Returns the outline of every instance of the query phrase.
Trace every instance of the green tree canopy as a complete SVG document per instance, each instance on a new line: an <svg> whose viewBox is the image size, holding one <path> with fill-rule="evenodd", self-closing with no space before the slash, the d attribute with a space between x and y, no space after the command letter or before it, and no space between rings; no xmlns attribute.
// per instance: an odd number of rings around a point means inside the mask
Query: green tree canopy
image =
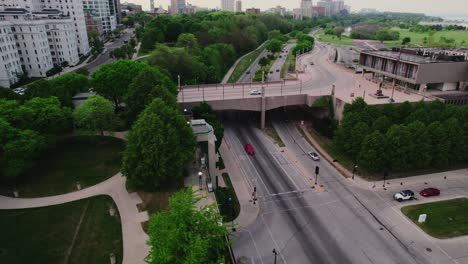
<svg viewBox="0 0 468 264"><path fill-rule="evenodd" d="M386 140L383 134L378 131L374 131L373 133L368 135L364 138L360 152L358 157L358 161L360 165L373 172L382 172L387 165L387 161Z"/></svg>
<svg viewBox="0 0 468 264"><path fill-rule="evenodd" d="M173 195L169 201L169 210L157 213L152 216L149 223L149 238L150 252L145 261L151 264L168 264L203 263L210 264L225 263L223 255L227 245L225 237L228 233L225 226L218 224L223 221L213 205L205 206L199 209L194 206L202 197L194 194L192 188L188 188Z"/></svg>
<svg viewBox="0 0 468 264"><path fill-rule="evenodd" d="M196 38L194 34L190 33L183 33L178 36L178 37L176 45L177 47L181 47L186 49L191 53L195 52L199 47L197 38Z"/></svg>
<svg viewBox="0 0 468 264"><path fill-rule="evenodd" d="M103 97L99 96L91 96L81 105L76 108L73 113L73 117L77 128L82 129L86 131L93 132L100 132L101 135L104 135L104 130L113 130L116 120L113 104L108 100Z"/></svg>
<svg viewBox="0 0 468 264"><path fill-rule="evenodd" d="M128 135L127 147L124 153L122 170L130 185L136 188L147 189L153 190L170 183L182 177L183 170L185 163L193 159L196 143L191 127L187 124L185 119L174 107L166 105L160 98L155 98L140 115L138 119L133 126Z"/></svg>
<svg viewBox="0 0 468 264"><path fill-rule="evenodd" d="M97 93L112 101L116 108L120 107L123 97L127 94L128 88L135 76L136 76L145 68L149 66L143 63L127 60L120 60L110 64L102 65L93 75L92 83L94 88Z"/></svg>

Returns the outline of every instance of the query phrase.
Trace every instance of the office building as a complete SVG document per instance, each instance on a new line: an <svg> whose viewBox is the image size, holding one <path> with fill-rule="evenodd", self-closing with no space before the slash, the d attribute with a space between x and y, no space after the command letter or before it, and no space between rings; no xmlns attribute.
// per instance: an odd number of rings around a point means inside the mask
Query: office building
<svg viewBox="0 0 468 264"><path fill-rule="evenodd" d="M236 12L242 12L242 1L236 1Z"/></svg>
<svg viewBox="0 0 468 264"><path fill-rule="evenodd" d="M186 1L184 0L171 0L170 13L173 14L181 14L185 13L186 3Z"/></svg>
<svg viewBox="0 0 468 264"><path fill-rule="evenodd" d="M16 43L12 30L12 23L3 19L0 19L0 53L1 51L0 60L0 87L9 87L18 81L18 76L23 73L21 65L20 57L17 50Z"/></svg>
<svg viewBox="0 0 468 264"><path fill-rule="evenodd" d="M260 14L260 9L256 8L248 8L247 10L246 8L246 13L253 14Z"/></svg>
<svg viewBox="0 0 468 264"><path fill-rule="evenodd" d="M450 54L450 51L434 49L403 49L395 48L390 51L361 51L359 63L363 69L363 73L370 72L374 76L382 77L382 81L387 80L392 81L393 85L397 85L424 92L428 89L434 89L443 91L464 90L468 89L468 55L464 54L460 55L455 55L459 53Z"/></svg>
<svg viewBox="0 0 468 264"><path fill-rule="evenodd" d="M155 7L154 0L150 0L150 13L155 13Z"/></svg>
<svg viewBox="0 0 468 264"><path fill-rule="evenodd" d="M82 0L84 9L92 9L96 10L96 15L100 17L102 21L103 31L109 36L112 32L112 31L116 29L117 25L117 18L116 14L121 12L116 11L115 0Z"/></svg>
<svg viewBox="0 0 468 264"><path fill-rule="evenodd" d="M302 15L302 18L311 18L312 16L313 5L312 0L302 0L301 3L301 7L300 7Z"/></svg>
<svg viewBox="0 0 468 264"><path fill-rule="evenodd" d="M79 0L0 0L0 8L24 8L32 12L40 12L44 9L53 9L60 10L65 16L69 16L74 22L75 32L77 43L78 53L85 55L89 53L90 51L85 22L83 8L83 1ZM109 1L115 1L113 0L106 0Z"/></svg>
<svg viewBox="0 0 468 264"><path fill-rule="evenodd" d="M97 14L96 10L92 9L84 9L86 27L88 34L92 32L96 32L102 38L104 37L105 33L104 31L101 17Z"/></svg>
<svg viewBox="0 0 468 264"><path fill-rule="evenodd" d="M228 11L232 12L236 11L234 9L234 0L221 0L221 9L224 11Z"/></svg>

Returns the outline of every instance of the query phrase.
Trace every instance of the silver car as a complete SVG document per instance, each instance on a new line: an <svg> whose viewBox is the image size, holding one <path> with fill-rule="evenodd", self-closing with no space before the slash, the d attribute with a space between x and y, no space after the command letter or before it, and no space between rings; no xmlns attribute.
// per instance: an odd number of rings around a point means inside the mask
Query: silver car
<svg viewBox="0 0 468 264"><path fill-rule="evenodd" d="M312 152L308 152L308 154L312 160L317 161L321 160L320 159L317 153L310 151Z"/></svg>

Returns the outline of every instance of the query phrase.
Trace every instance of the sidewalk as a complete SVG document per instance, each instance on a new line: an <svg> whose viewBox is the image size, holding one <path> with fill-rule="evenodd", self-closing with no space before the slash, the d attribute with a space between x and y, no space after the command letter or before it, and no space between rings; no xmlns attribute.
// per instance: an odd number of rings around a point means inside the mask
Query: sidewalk
<svg viewBox="0 0 468 264"><path fill-rule="evenodd" d="M98 184L82 190L61 195L38 198L13 198L4 196L0 196L0 209L18 209L42 207L61 204L100 195L108 195L113 199L118 209L120 215L122 227L123 253L123 259L122 263L127 264L132 264L145 263L144 258L149 254L149 246L145 243L148 241L148 237L142 228L141 223L149 220L148 212L139 212L136 204L143 203L137 193L129 193L125 187L126 178L119 173L107 180Z"/></svg>
<svg viewBox="0 0 468 264"><path fill-rule="evenodd" d="M223 158L226 169L229 174L232 184L240 204L240 214L234 221L238 229L242 230L251 224L255 221L259 213L259 207L258 202L255 206L252 202L252 193L253 189L249 188L246 178L245 180L246 175L243 174L240 169L240 165L235 158L235 157L230 148L224 139L219 150Z"/></svg>

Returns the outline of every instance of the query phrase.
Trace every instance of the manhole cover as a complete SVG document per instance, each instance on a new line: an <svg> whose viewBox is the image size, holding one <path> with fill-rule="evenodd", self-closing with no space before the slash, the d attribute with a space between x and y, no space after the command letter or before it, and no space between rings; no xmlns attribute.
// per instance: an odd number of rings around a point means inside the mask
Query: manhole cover
<svg viewBox="0 0 468 264"><path fill-rule="evenodd" d="M426 248L426 251L431 252L432 252L432 249L430 248Z"/></svg>

